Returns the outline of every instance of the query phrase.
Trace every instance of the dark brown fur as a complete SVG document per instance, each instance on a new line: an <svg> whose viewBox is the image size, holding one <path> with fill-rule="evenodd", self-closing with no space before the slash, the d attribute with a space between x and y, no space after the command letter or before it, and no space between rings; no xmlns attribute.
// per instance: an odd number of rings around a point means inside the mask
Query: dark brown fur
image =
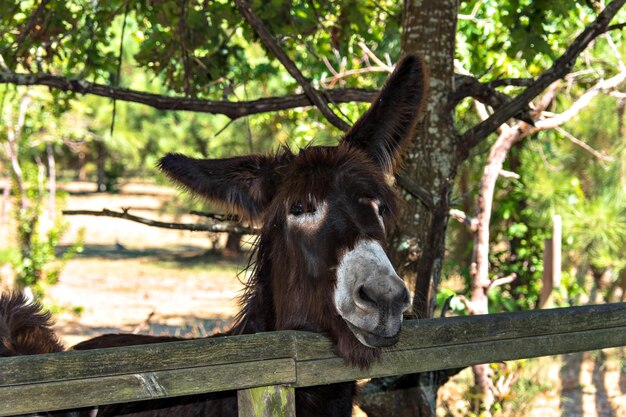
<svg viewBox="0 0 626 417"><path fill-rule="evenodd" d="M37 303L30 303L23 293L8 293L0 295L0 357L5 356L28 355L46 353L60 352L64 350L63 344L59 341L51 327L53 323L50 313L42 311L41 306Z"/></svg>
<svg viewBox="0 0 626 417"><path fill-rule="evenodd" d="M40 304L35 302L31 303L22 292L0 294L0 357L53 353L64 351L64 346L59 340L52 329L53 321L49 312L44 312ZM33 414L24 417L95 417L96 408Z"/></svg>

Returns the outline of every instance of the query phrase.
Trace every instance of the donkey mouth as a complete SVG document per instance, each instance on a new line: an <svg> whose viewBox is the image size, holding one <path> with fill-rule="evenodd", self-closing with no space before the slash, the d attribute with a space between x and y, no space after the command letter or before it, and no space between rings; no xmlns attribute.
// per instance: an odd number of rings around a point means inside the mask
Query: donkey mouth
<svg viewBox="0 0 626 417"><path fill-rule="evenodd" d="M394 345L398 342L400 335L399 331L393 336L385 336L375 333L369 331L358 327L347 321L346 322L349 328L358 340L363 344L368 347L373 348L379 348L386 347Z"/></svg>

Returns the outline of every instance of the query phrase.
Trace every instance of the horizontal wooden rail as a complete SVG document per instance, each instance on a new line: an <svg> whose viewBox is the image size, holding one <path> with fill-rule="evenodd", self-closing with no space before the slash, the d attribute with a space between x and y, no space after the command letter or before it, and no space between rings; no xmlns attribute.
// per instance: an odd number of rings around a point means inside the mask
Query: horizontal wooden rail
<svg viewBox="0 0 626 417"><path fill-rule="evenodd" d="M475 364L559 354L626 345L626 303L467 317L431 319L405 322L399 344L384 350L383 360L367 370L345 366L342 360L334 355L329 340L319 335L305 332L287 331L85 351L4 358L0 359L0 416L66 409L97 405L273 385L302 387L368 378L463 367Z"/></svg>

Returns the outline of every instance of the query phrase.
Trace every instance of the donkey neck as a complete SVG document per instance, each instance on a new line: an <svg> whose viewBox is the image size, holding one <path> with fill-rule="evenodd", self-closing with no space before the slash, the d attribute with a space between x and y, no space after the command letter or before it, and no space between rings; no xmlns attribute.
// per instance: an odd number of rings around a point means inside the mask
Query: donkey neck
<svg viewBox="0 0 626 417"><path fill-rule="evenodd" d="M251 261L251 275L246 284L239 301L240 305L240 310L235 319L235 324L228 334L247 334L270 331L276 330L275 325L275 316L274 301L271 290L271 280L272 264L269 252L269 240L263 233L259 238L258 244L256 248L253 261Z"/></svg>

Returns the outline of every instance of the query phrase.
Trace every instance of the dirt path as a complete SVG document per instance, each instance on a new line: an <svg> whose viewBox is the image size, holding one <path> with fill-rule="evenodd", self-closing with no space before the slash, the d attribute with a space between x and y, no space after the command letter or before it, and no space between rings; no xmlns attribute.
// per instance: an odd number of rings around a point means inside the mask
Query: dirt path
<svg viewBox="0 0 626 417"><path fill-rule="evenodd" d="M57 285L48 291L51 303L62 308L57 315L57 330L69 345L104 332L126 331L160 334L165 333L173 334L204 335L227 325L237 309L235 299L242 286L237 276L245 262L244 258L233 261L227 261L206 255L211 245L206 233L196 233L155 228L124 220L104 217L74 216L69 218L71 226L65 238L66 243L74 242L80 228L85 230L85 249L82 254L68 262ZM168 189L148 184L134 184L125 186L119 194L95 194L90 192L92 184L73 183L66 189L72 192L67 202L67 208L98 210L103 208L116 209L132 207L132 214L168 221L173 219L160 213L161 207L165 202L176 198L176 194ZM194 216L184 216L180 221L199 221ZM71 310L83 310L79 316Z"/></svg>

